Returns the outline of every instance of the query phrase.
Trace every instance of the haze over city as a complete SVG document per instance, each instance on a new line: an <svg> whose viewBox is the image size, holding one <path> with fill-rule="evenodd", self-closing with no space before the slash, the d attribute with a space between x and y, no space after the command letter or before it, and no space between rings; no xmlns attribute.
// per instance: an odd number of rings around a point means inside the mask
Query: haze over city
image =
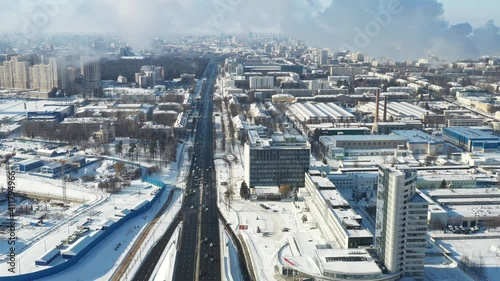
<svg viewBox="0 0 500 281"><path fill-rule="evenodd" d="M166 0L155 0L144 3L135 0L115 1L110 0L42 1L16 1L2 0L0 15L3 19L0 31L9 32L44 33L70 32L75 33L117 33L137 49L147 47L153 38L178 36L182 34L205 34L263 32L283 32L307 41L314 46L334 49L349 46L377 57L385 56L400 60L421 58L430 54L449 60L476 58L484 54L499 55L500 37L496 23L500 20L497 10L500 4L492 0L486 0L477 2L442 0L308 0L236 1ZM40 11L47 11L48 16L40 15ZM393 11L388 10L391 5L395 7Z"/></svg>
<svg viewBox="0 0 500 281"><path fill-rule="evenodd" d="M486 281L497 280L500 267L500 72L499 0L121 0L0 0L0 281L64 281L71 280L108 281Z"/></svg>

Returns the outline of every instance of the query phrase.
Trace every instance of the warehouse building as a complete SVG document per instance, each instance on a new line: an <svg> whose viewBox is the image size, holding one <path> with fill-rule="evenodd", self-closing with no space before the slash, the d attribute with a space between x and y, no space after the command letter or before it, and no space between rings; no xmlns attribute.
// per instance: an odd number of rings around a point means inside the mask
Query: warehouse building
<svg viewBox="0 0 500 281"><path fill-rule="evenodd" d="M27 159L29 160L24 160L14 164L11 167L12 170L22 172L28 172L36 169L39 168L44 165L44 162L42 160L32 159Z"/></svg>
<svg viewBox="0 0 500 281"><path fill-rule="evenodd" d="M315 103L308 102L304 103L296 103L288 107L287 115L294 121L300 124L314 124L338 122L351 122L356 120L355 116L341 107L333 103Z"/></svg>
<svg viewBox="0 0 500 281"><path fill-rule="evenodd" d="M41 110L33 111L28 112L28 120L54 120L55 122L59 122L63 121L67 117L74 115L74 105L60 104L46 104Z"/></svg>
<svg viewBox="0 0 500 281"><path fill-rule="evenodd" d="M407 139L407 148L415 154L425 154L432 155L441 154L445 153L444 148L444 141L433 136L425 133L419 130L396 130L391 133L395 135L401 136Z"/></svg>
<svg viewBox="0 0 500 281"><path fill-rule="evenodd" d="M384 103L379 103L379 112L386 112L388 120L391 119L391 121L396 120L417 119L428 125L445 124L445 119L444 115L434 113L430 111L420 107L416 105L411 104L407 102L388 102L387 107L387 112L384 108ZM376 107L376 102L369 102L359 107L358 110L363 113L372 115L375 111Z"/></svg>
<svg viewBox="0 0 500 281"><path fill-rule="evenodd" d="M492 152L497 151L500 147L500 138L494 135L490 132L483 131L478 129L463 127L449 127L443 129L443 137L454 144L463 148L470 152Z"/></svg>

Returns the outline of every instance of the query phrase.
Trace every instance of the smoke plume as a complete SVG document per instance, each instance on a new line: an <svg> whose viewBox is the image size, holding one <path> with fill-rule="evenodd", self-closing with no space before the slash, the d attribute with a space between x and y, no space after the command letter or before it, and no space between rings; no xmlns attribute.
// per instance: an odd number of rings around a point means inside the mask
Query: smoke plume
<svg viewBox="0 0 500 281"><path fill-rule="evenodd" d="M16 1L0 0L2 24L0 28L0 32L18 32L28 35L63 32L82 33L116 33L136 48L147 47L154 37L166 38L188 34L207 34L261 32L283 32L304 40L315 47L327 47L333 50L347 47L367 54L377 58L386 57L400 60L421 58L432 54L449 60L476 58L482 55L500 55L499 45L500 41L499 29L492 20L485 19L484 25L475 27L468 23L451 24L444 17L443 5L437 0L254 0L250 1L238 0L152 0L148 1L134 0L42 0L38 1L22 0Z"/></svg>

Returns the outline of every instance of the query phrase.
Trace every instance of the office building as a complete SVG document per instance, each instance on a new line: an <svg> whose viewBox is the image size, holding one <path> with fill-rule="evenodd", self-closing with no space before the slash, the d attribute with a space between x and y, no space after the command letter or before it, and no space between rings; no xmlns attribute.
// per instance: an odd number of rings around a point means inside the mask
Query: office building
<svg viewBox="0 0 500 281"><path fill-rule="evenodd" d="M363 73L363 68L354 66L355 67L349 66L333 66L331 67L330 68L330 75L335 76L348 76L352 78L356 77L355 76Z"/></svg>
<svg viewBox="0 0 500 281"><path fill-rule="evenodd" d="M304 198L306 206L308 206L316 220L324 222L320 225L322 233L325 233L325 237L330 237L327 233L331 232L333 235L333 240L339 247L343 249L365 247L369 247L373 242L373 236L368 229L365 228L362 222L362 217L355 212L344 198L338 191L333 183L328 178L321 176L319 172L311 171L305 174L305 187ZM323 229L325 227L328 229Z"/></svg>
<svg viewBox="0 0 500 281"><path fill-rule="evenodd" d="M257 76L253 76L249 78L249 85L250 89L273 89L274 87L274 77L272 76L263 76L261 77Z"/></svg>
<svg viewBox="0 0 500 281"><path fill-rule="evenodd" d="M402 136L394 135L366 135L362 137L355 135L337 135L335 136L322 136L319 138L320 142L325 148L332 147L341 147L345 149L354 149L358 150L367 149L396 149L400 146L405 146L407 142L406 138Z"/></svg>
<svg viewBox="0 0 500 281"><path fill-rule="evenodd" d="M309 169L310 157L310 145L301 135L289 133L281 134L276 134L269 138L261 138L256 130L248 130L248 139L244 149L245 157L245 180L248 185L259 186L278 186L288 184L292 188L299 187L304 187L304 174Z"/></svg>
<svg viewBox="0 0 500 281"><path fill-rule="evenodd" d="M482 126L485 118L471 114L469 110L444 110L444 114L447 123L447 127L471 127Z"/></svg>
<svg viewBox="0 0 500 281"><path fill-rule="evenodd" d="M375 245L380 260L384 265L388 272L393 273L399 273L401 277L412 277L417 280L424 280L424 262L426 242L428 204L416 191L417 172L406 165L390 166L392 165L381 165L379 168L379 180L377 194L377 205L376 222Z"/></svg>

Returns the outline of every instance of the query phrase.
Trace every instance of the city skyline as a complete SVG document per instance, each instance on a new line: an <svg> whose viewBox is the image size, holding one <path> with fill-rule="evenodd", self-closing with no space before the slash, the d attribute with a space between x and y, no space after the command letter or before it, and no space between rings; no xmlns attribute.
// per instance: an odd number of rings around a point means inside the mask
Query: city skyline
<svg viewBox="0 0 500 281"><path fill-rule="evenodd" d="M499 55L498 45L500 37L496 23L500 20L494 12L499 4L489 1L483 5L475 5L466 1L434 0L418 0L342 1L322 0L285 2L281 0L244 2L240 1L201 1L157 0L145 5L130 1L122 2L118 5L112 1L65 1L60 0L42 2L38 5L22 2L3 1L4 10L0 14L6 23L0 28L0 32L19 32L23 38L35 38L39 34L64 32L81 33L116 33L137 49L148 48L152 39L158 37L167 39L182 34L226 33L239 34L269 32L289 34L314 46L334 49L345 48L364 52L376 57L389 57L400 60L413 59L434 55L450 60L461 58L477 58L482 55Z"/></svg>

